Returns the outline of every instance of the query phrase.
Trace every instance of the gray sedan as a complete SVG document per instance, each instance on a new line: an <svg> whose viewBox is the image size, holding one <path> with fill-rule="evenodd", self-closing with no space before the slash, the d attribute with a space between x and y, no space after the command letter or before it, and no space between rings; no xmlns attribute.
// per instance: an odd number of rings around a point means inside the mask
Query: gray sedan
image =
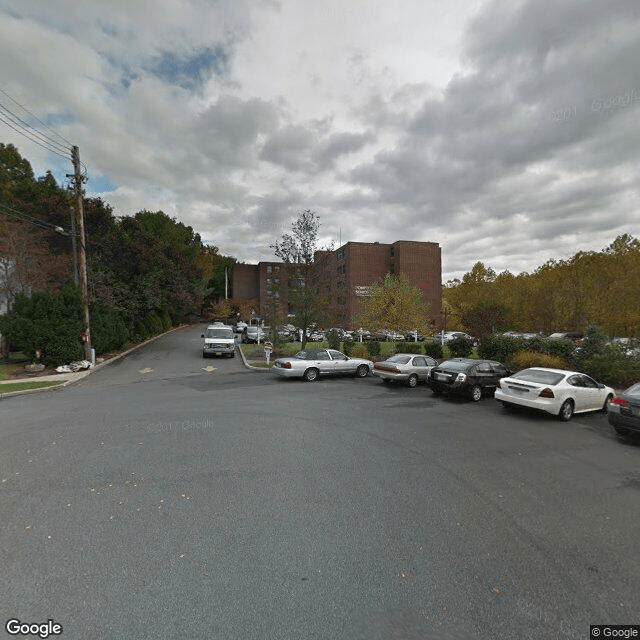
<svg viewBox="0 0 640 640"><path fill-rule="evenodd" d="M351 358L340 352L332 349L309 349L299 351L295 356L279 358L273 362L272 372L283 377L300 377L307 381L314 381L321 375L354 375L358 377L366 377L372 370L373 362L360 358Z"/></svg>
<svg viewBox="0 0 640 640"><path fill-rule="evenodd" d="M436 366L437 362L432 357L420 355L400 353L396 354L385 361L374 364L373 374L379 377L385 382L404 382L410 387L415 387L419 381L426 381L432 368Z"/></svg>

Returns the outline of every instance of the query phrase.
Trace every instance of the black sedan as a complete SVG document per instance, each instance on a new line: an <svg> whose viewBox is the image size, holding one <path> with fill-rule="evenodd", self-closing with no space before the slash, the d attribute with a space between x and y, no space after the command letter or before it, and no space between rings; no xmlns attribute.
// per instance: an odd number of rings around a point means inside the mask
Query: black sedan
<svg viewBox="0 0 640 640"><path fill-rule="evenodd" d="M613 398L608 407L608 421L615 429L618 434L625 436L633 433L640 434L640 382L626 389L617 397Z"/></svg>
<svg viewBox="0 0 640 640"><path fill-rule="evenodd" d="M495 391L497 383L501 378L509 376L511 372L502 364L496 361L465 358L455 358L443 362L430 371L427 383L435 394L446 393L453 393L467 396L476 403L486 394L491 394Z"/></svg>

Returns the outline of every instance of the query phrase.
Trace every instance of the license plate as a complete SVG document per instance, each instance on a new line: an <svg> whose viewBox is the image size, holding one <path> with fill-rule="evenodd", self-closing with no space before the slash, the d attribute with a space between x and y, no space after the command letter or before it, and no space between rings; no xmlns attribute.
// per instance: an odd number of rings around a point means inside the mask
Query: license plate
<svg viewBox="0 0 640 640"><path fill-rule="evenodd" d="M449 376L445 374L440 373L436 373L435 376L436 380L441 381L447 381L449 380Z"/></svg>

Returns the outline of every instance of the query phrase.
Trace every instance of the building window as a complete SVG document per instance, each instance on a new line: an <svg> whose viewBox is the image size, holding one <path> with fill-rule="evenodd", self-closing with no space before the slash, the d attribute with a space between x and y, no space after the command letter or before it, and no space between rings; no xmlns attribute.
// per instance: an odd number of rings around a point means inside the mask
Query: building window
<svg viewBox="0 0 640 640"><path fill-rule="evenodd" d="M337 273L340 274L345 274L346 272L346 266L344 265L339 265L337 268Z"/></svg>
<svg viewBox="0 0 640 640"><path fill-rule="evenodd" d="M346 253L345 249L340 249L339 251L338 249L336 256L338 261L342 261L346 259Z"/></svg>
<svg viewBox="0 0 640 640"><path fill-rule="evenodd" d="M266 271L268 274L272 273L272 267L271 265L267 265L266 270Z"/></svg>
<svg viewBox="0 0 640 640"><path fill-rule="evenodd" d="M280 266L276 265L275 267L274 265L274 269L275 273L278 273L280 270Z"/></svg>

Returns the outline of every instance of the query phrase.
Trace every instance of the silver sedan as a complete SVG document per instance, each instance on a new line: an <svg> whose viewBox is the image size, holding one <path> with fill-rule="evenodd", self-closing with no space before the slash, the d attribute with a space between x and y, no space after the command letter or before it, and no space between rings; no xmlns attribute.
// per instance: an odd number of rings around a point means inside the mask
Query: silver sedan
<svg viewBox="0 0 640 640"><path fill-rule="evenodd" d="M351 358L340 352L332 349L308 349L299 351L295 356L278 358L273 364L272 371L276 374L283 377L300 377L307 381L314 381L321 375L354 375L358 377L366 377L371 371L373 367L373 362L360 358Z"/></svg>
<svg viewBox="0 0 640 640"><path fill-rule="evenodd" d="M394 382L398 381L406 383L411 388L415 387L419 381L426 381L432 368L436 366L437 362L431 357L422 355L401 353L396 354L385 361L374 364L373 374L379 377L385 382Z"/></svg>

